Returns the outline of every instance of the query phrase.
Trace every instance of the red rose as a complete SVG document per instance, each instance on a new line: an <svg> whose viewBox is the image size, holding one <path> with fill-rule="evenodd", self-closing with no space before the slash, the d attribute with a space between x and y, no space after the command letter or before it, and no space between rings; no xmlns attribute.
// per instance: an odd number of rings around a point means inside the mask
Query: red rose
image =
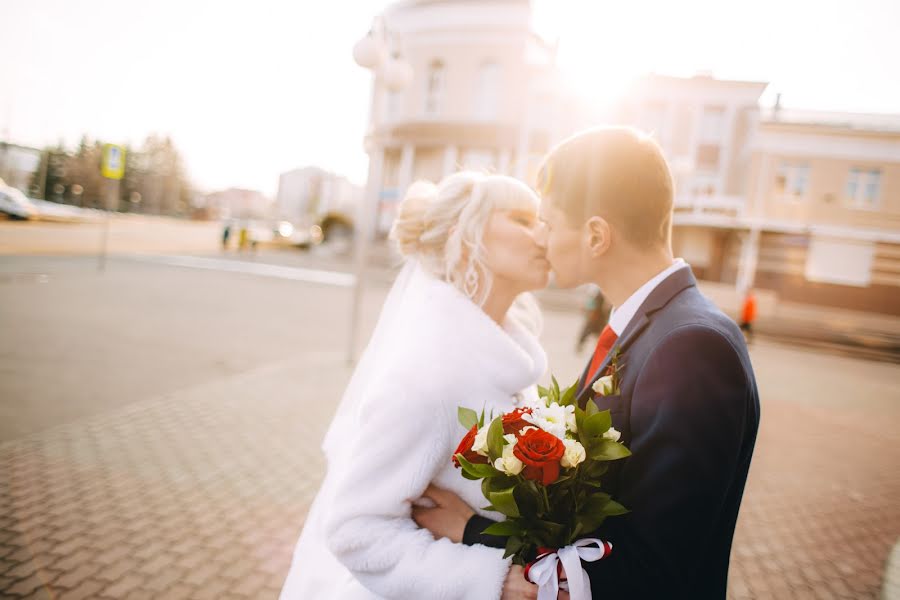
<svg viewBox="0 0 900 600"><path fill-rule="evenodd" d="M514 434L518 436L521 429L532 424L522 418L526 414L532 414L532 408L518 408L513 411L502 416L502 422L504 434Z"/></svg>
<svg viewBox="0 0 900 600"><path fill-rule="evenodd" d="M465 435L452 457L452 461L455 467L459 468L460 464L457 458L456 454L462 454L465 459L474 464L488 464L487 458L479 454L472 449L478 428L477 423Z"/></svg>
<svg viewBox="0 0 900 600"><path fill-rule="evenodd" d="M540 482L545 486L549 485L558 479L560 468L560 461L565 451L565 445L555 436L540 429L530 429L520 437L513 449L514 455L525 464L522 474L525 478Z"/></svg>

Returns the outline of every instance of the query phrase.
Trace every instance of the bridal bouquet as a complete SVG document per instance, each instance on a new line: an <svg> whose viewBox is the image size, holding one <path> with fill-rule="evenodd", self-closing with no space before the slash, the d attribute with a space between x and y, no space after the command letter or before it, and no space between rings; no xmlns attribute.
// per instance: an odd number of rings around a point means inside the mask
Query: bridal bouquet
<svg viewBox="0 0 900 600"><path fill-rule="evenodd" d="M485 529L484 533L507 538L505 556L512 556L515 563L526 567L526 578L540 586L539 598L556 598L560 561L568 576L568 586L573 598L590 598L590 588L579 560L598 560L608 555L613 547L607 542L584 536L596 530L607 517L624 514L627 510L602 491L601 479L608 468L607 463L630 455L629 450L619 442L620 433L612 427L609 411L600 411L592 401L582 411L576 404L577 383L562 391L554 377L550 388L539 388L540 399L486 422L485 415L466 408L458 408L459 421L468 431L451 459L467 479L481 480L483 494L490 504L486 509L502 513L506 519Z"/></svg>

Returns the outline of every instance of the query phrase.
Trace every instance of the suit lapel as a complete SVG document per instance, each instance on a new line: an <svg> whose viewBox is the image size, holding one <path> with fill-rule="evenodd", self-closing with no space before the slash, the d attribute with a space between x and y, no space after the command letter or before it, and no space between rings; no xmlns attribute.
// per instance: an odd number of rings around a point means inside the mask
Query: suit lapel
<svg viewBox="0 0 900 600"><path fill-rule="evenodd" d="M607 368L616 348L622 354L647 326L653 313L664 307L668 302L685 289L696 285L696 281L690 268L688 267L676 271L663 280L650 294L639 308L621 336L613 346L595 374L587 384L579 386L580 391L577 398L578 406L583 407L593 393L591 387L602 375ZM578 383L582 384L587 376L590 365L589 360Z"/></svg>

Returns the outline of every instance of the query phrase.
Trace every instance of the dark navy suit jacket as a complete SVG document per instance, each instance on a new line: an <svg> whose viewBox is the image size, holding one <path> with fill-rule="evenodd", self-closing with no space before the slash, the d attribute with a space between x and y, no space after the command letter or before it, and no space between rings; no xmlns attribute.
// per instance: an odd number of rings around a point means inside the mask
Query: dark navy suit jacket
<svg viewBox="0 0 900 600"><path fill-rule="evenodd" d="M583 565L590 575L593 594L599 598L725 598L730 551L737 516L756 439L760 415L758 392L743 336L735 324L700 293L689 267L674 272L652 291L616 343L620 350L620 394L609 397L597 397L588 384L578 398L581 405L593 400L602 411L609 408L614 426L633 455L614 464L605 477L604 489L631 511L626 515L608 518L595 536L612 542L613 552L607 559ZM463 542L503 546L502 539L479 534L491 522L476 515L467 526ZM597 371L604 374L608 361Z"/></svg>

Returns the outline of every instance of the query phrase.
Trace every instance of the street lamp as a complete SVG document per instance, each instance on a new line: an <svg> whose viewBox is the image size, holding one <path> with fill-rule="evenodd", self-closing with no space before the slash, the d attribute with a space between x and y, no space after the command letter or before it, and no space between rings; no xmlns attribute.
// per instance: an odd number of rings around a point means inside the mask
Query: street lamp
<svg viewBox="0 0 900 600"><path fill-rule="evenodd" d="M380 202L380 193L383 176L384 147L377 130L377 118L375 107L382 86L391 92L399 92L408 86L413 77L412 67L406 62L392 56L389 37L383 16L376 16L369 32L353 46L353 58L358 65L372 72L372 99L370 117L372 128L370 142L367 146L370 158L367 184L364 196L357 210L355 233L355 273L347 356L349 364L354 362L357 333L359 328L364 274L368 249L369 235L375 222L374 213Z"/></svg>

